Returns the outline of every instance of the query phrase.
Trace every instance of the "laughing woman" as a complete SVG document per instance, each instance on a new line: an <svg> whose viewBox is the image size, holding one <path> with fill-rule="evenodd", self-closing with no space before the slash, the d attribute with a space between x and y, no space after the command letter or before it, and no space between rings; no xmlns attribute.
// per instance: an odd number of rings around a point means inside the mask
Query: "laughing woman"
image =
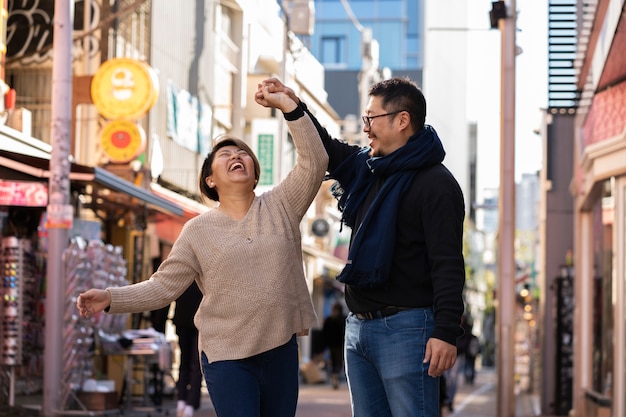
<svg viewBox="0 0 626 417"><path fill-rule="evenodd" d="M220 139L205 159L199 177L200 192L218 203L217 207L188 221L173 246L171 253L149 280L123 287L89 290L79 295L76 304L82 316L87 317L104 310L110 314L150 311L169 305L195 281L204 295L194 320L199 332L199 349L204 377L217 415L221 417L250 416L291 417L295 415L298 392L298 349L296 335L306 334L317 321L305 279L302 260L300 223L320 187L328 162L327 156L318 133L310 118L287 94L269 92L273 80L267 80L260 84L255 95L256 102L265 107L274 107L282 111L293 138L297 153L296 164L287 177L270 191L257 196L254 190L259 180L260 166L255 154L243 140L227 136Z"/></svg>

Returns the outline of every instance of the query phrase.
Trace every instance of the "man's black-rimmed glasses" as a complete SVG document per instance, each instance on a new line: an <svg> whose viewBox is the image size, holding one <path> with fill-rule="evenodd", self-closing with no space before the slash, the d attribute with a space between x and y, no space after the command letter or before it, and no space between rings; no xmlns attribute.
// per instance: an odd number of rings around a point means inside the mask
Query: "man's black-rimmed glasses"
<svg viewBox="0 0 626 417"><path fill-rule="evenodd" d="M400 111L396 111L378 115L372 116L368 116L366 115L362 116L362 119L365 127L368 129L371 127L371 121L376 118L385 116L394 115L402 112L406 110L398 110Z"/></svg>

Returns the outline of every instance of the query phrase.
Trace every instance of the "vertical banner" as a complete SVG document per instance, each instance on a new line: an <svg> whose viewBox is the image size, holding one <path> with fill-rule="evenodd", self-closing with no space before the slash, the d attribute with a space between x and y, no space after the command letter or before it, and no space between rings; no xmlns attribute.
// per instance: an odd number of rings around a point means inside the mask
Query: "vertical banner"
<svg viewBox="0 0 626 417"><path fill-rule="evenodd" d="M257 151L258 157L261 167L261 174L259 182L259 185L273 185L274 171L273 157L274 153L274 142L275 136L271 134L259 134L257 137Z"/></svg>
<svg viewBox="0 0 626 417"><path fill-rule="evenodd" d="M256 154L261 167L261 173L258 186L273 186L277 184L278 180L278 158L277 151L279 148L276 142L278 139L278 125L279 121L276 119L254 119L252 122L252 148Z"/></svg>

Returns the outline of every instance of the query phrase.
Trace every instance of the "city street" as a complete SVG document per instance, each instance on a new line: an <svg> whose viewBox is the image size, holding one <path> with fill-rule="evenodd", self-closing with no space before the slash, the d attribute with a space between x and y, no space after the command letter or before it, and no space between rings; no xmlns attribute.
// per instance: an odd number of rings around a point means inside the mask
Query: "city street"
<svg viewBox="0 0 626 417"><path fill-rule="evenodd" d="M477 370L476 380L473 385L464 384L461 378L454 402L453 411L443 410L442 417L496 417L496 374L493 368ZM329 383L313 384L301 384L299 400L296 417L351 417L349 393L346 384L343 380L338 390L333 389ZM88 416L95 417L99 416L150 417L169 416L176 417L176 400L169 397L164 399L163 406L159 409L148 407L136 407L131 410L124 410L122 414L114 410L109 410L105 413L87 412L82 414L77 411L70 412L67 416ZM536 397L520 393L516 397L516 417L532 417L540 415ZM194 417L216 417L205 387L203 389L202 407L194 413ZM41 403L41 396L33 397L19 397L18 405L28 405L31 410ZM14 410L0 410L0 417L36 415Z"/></svg>
<svg viewBox="0 0 626 417"><path fill-rule="evenodd" d="M455 400L453 413L446 409L442 412L442 417L496 417L496 374L494 368L489 368L477 371L476 382L472 385L465 385L461 378ZM330 384L301 384L300 394L296 417L351 417L349 393L347 386L343 380L338 390L333 390ZM521 394L516 396L517 400L516 409L516 417L533 417L539 415L536 397ZM203 405L201 409L193 417L216 417L206 393L203 398ZM170 414L174 413L174 407L173 402ZM143 414L132 414L139 417Z"/></svg>

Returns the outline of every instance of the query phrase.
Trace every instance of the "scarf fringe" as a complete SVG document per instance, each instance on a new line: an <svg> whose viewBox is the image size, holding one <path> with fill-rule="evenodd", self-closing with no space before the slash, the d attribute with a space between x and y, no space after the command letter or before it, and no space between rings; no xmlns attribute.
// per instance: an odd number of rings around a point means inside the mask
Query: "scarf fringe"
<svg viewBox="0 0 626 417"><path fill-rule="evenodd" d="M382 275L380 270L377 269L372 271L352 271L352 265L348 265L335 277L338 281L355 288L366 289L380 288L387 280L386 277Z"/></svg>

